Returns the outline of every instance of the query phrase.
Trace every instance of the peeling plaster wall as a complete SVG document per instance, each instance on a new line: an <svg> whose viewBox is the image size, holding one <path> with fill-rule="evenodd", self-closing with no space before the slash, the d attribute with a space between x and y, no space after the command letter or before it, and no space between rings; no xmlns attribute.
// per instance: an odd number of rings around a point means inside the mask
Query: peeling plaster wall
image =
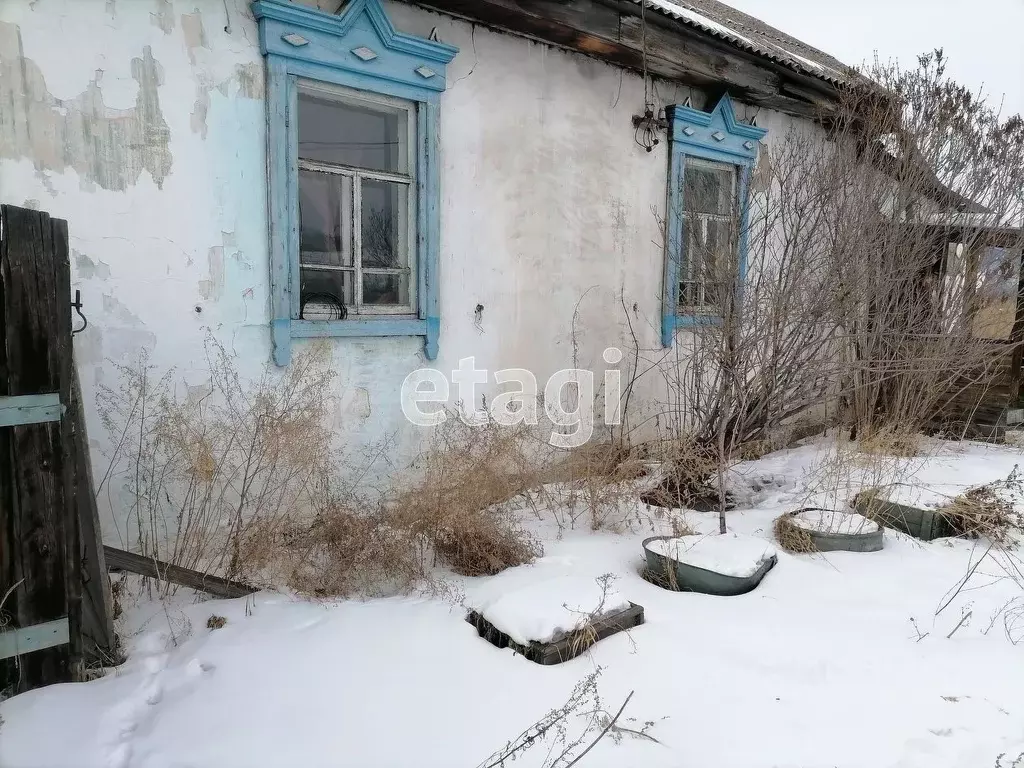
<svg viewBox="0 0 1024 768"><path fill-rule="evenodd" d="M86 402L93 403L98 386L117 382L114 363L132 363L145 348L158 373L173 367L186 388L207 386L203 340L208 328L226 345L244 376L257 374L270 357L264 82L256 26L245 0L5 0L0 6L0 201L41 208L69 221L73 287L81 289L90 327L74 341ZM593 60L398 3L386 5L399 29L426 37L435 28L440 39L460 47L442 103L441 353L435 367L450 373L460 358L475 355L478 368L529 367L541 381L573 363L574 337L578 363L601 374L605 347L631 345L619 298L624 295L643 348L658 350L663 257L657 216L665 216L667 141L648 154L634 144L630 116L643 108L641 78ZM341 392L334 425L341 443L353 454L386 438L393 441L383 471L406 467L423 444L424 434L406 423L399 408L399 386L410 371L425 364L420 338L342 339L330 343ZM103 475L111 445L94 409L88 415L95 473ZM658 104L705 100L701 94L659 82ZM666 397L653 377L634 397L641 410ZM118 542L124 514L107 509L105 539ZM761 111L758 125L784 132L789 119ZM493 383L480 389L493 398Z"/></svg>

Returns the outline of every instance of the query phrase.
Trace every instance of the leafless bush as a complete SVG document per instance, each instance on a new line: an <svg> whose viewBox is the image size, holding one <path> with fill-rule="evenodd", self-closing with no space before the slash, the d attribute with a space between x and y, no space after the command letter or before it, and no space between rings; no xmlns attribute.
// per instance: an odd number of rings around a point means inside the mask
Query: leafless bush
<svg viewBox="0 0 1024 768"><path fill-rule="evenodd" d="M909 71L879 64L844 91L835 110L814 126L797 127L765 144L749 183L725 170L696 166L684 175L682 195L683 242L668 242L670 257L679 260L679 312L691 316L691 326L676 335L674 350L659 361L670 390L664 416L674 436L710 449L716 457L720 512L725 510L724 470L752 442L769 442L797 417L847 427L871 449L911 453L914 435L940 419L972 418L1001 380L1001 372L1022 341L1012 319L1020 291L1021 225L1024 218L1024 123L1018 115L1004 120L981 98L946 78L942 52L935 52ZM721 202L731 188L732 205Z"/></svg>
<svg viewBox="0 0 1024 768"><path fill-rule="evenodd" d="M677 439L663 440L651 446L651 451L661 459L667 468L665 479L642 497L645 502L661 507L680 509L714 509L718 507L719 491L715 483L718 459L713 447L698 442L689 436L683 435Z"/></svg>
<svg viewBox="0 0 1024 768"><path fill-rule="evenodd" d="M243 382L228 352L211 337L206 344L211 384L200 392L177 393L172 371L156 381L144 356L136 366L119 366L119 385L102 387L98 396L100 417L110 434L119 437L98 494L110 483L122 481L129 529L123 533L138 553L196 570L237 578L255 578L266 559L266 543L275 541L284 526L313 515L316 491L332 473L328 390L333 378L320 347L300 353L290 367L280 375L267 367L255 382Z"/></svg>
<svg viewBox="0 0 1024 768"><path fill-rule="evenodd" d="M172 372L155 381L147 361L120 368L120 385L100 390L100 412L107 429L118 439L101 491L121 482L127 506L128 538L136 552L178 565L269 586L286 586L313 595L386 595L427 581L433 558L466 575L490 574L531 560L542 552L538 540L524 528L511 502L532 498L524 492L541 487L541 462L523 429L501 427L494 423L472 428L453 418L438 432L411 479L371 500L351 491L356 480L344 473L331 446L329 386L333 379L322 350L314 348L301 353L281 375L268 368L253 382L242 381L228 352L211 338L208 345L211 386L179 397Z"/></svg>

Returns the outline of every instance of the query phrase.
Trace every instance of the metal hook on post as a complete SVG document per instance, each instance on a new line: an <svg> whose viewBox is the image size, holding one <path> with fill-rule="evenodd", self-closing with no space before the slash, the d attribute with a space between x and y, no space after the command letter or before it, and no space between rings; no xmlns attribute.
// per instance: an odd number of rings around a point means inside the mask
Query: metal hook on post
<svg viewBox="0 0 1024 768"><path fill-rule="evenodd" d="M72 330L72 336L85 330L88 324L88 320L82 312L82 303L80 294L80 290L75 290L75 300L71 303L71 307L75 309L76 312L83 322L82 326L76 330Z"/></svg>

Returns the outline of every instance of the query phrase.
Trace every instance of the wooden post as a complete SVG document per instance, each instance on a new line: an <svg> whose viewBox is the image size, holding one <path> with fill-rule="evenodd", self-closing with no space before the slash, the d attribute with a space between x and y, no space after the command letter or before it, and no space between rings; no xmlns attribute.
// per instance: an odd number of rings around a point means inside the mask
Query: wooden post
<svg viewBox="0 0 1024 768"><path fill-rule="evenodd" d="M0 428L0 596L13 587L3 608L7 630L31 627L67 618L69 642L0 661L0 691L16 693L44 685L71 680L80 647L80 578L78 566L78 527L72 485L74 476L70 426L66 417L55 420ZM51 218L47 213L0 205L0 396L56 394L61 404L69 403L71 387L71 340L70 275L67 222Z"/></svg>
<svg viewBox="0 0 1024 768"><path fill-rule="evenodd" d="M99 523L82 399L77 369L72 365L72 381L71 400L66 417L73 433L74 473L74 492L80 536L80 572L82 588L82 662L87 667L107 667L119 664L123 660L114 630L112 596Z"/></svg>

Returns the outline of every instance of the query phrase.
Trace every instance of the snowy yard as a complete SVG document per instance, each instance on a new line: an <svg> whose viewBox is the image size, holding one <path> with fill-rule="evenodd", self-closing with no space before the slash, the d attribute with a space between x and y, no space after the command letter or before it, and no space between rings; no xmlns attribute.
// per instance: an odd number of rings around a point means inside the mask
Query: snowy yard
<svg viewBox="0 0 1024 768"><path fill-rule="evenodd" d="M986 543L945 539L926 544L888 530L882 552L794 555L778 550L778 564L755 591L735 598L669 592L642 579L644 529L629 533L560 531L546 518L533 523L545 542L543 559L491 578L451 578L451 596L315 603L268 592L233 601L197 601L183 590L167 605L142 601L122 618L131 658L123 667L92 683L55 686L17 697L0 705L0 764L6 768L46 766L163 768L249 766L472 768L570 696L575 685L599 666L602 705L612 713L635 691L619 725L634 730L653 720L646 739L623 733L601 740L579 765L594 768L743 768L795 767L990 768L1009 765L1024 749L1024 641L1024 619L1012 620L1024 597L1024 584L1007 577L1020 555L990 554L963 585ZM497 604L505 613L522 616L522 600L500 598L520 588L558 614L558 585L587 583L614 573L614 598L644 605L647 623L599 642L584 656L547 668L490 645L465 620L465 604ZM740 465L741 507L728 515L732 532L770 542L774 518L822 498L808 481L817 448L808 445ZM947 443L930 460L910 459L907 484L927 499L1007 476L1022 456L1018 449ZM515 766L541 766L549 750L544 743L522 754ZM714 515L690 513L687 521L703 534L717 530ZM206 628L212 614L227 618L223 629Z"/></svg>

